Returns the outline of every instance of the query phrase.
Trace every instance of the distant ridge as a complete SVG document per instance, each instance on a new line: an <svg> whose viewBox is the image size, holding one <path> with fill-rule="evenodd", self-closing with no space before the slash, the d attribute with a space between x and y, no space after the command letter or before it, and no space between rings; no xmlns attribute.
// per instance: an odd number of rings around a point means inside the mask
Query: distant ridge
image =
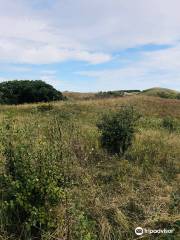
<svg viewBox="0 0 180 240"><path fill-rule="evenodd" d="M147 89L143 91L142 92L143 95L151 96L155 96L163 98L178 99L180 99L180 92L166 88L160 88L156 87L158 88L153 88Z"/></svg>
<svg viewBox="0 0 180 240"><path fill-rule="evenodd" d="M140 94L141 95L151 96L164 98L175 99L180 99L180 92L166 88L161 88L155 87L153 88L147 89L142 91L138 90L116 90L112 91L96 92L75 92L67 91L63 92L63 95L70 99L80 99L78 100L85 99L106 98L112 97L110 98L119 97L128 96Z"/></svg>

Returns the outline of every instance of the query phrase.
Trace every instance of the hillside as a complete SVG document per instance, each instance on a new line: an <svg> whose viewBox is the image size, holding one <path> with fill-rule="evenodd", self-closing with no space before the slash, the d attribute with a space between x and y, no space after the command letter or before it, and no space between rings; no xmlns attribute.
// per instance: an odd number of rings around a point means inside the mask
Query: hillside
<svg viewBox="0 0 180 240"><path fill-rule="evenodd" d="M83 100L105 98L114 98L131 96L140 94L146 96L150 96L173 99L180 99L180 92L173 90L165 88L151 88L142 91L138 90L125 90L113 91L99 92L89 93L71 92L63 92L63 95L70 99L71 100Z"/></svg>
<svg viewBox="0 0 180 240"><path fill-rule="evenodd" d="M72 92L66 91L62 94L71 100L88 100L92 99L107 98L113 98L126 96L131 95L139 94L142 91L138 90L115 90L113 91L109 91L91 92L83 92L85 93L77 92Z"/></svg>
<svg viewBox="0 0 180 240"><path fill-rule="evenodd" d="M28 104L12 106L4 105L0 106L0 148L1 196L0 200L1 208L1 226L0 239L7 240L31 239L46 240L60 239L81 240L131 240L138 239L133 230L138 226L149 229L174 229L170 237L166 233L162 238L157 234L144 235L144 239L178 239L178 222L179 218L178 199L178 189L180 145L180 100L159 98L140 94L131 96L116 98L62 101L51 103ZM135 127L135 134L132 145L128 149L123 156L108 153L100 144L101 131L96 126L104 114L111 114L121 110L126 105L132 105L141 116Z"/></svg>
<svg viewBox="0 0 180 240"><path fill-rule="evenodd" d="M152 88L145 90L141 93L144 95L151 96L155 96L165 98L176 99L176 98L180 99L180 92L165 88Z"/></svg>

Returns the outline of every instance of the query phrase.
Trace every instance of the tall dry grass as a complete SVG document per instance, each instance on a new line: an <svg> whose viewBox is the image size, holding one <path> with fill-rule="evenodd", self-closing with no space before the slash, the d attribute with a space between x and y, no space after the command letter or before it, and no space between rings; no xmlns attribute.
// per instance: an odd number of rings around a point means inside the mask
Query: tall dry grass
<svg viewBox="0 0 180 240"><path fill-rule="evenodd" d="M14 134L8 135L12 140L15 151L26 145L24 152L28 155L29 163L34 165L35 170L39 162L50 164L46 167L50 168L58 163L58 170L65 182L59 184L63 191L63 196L53 208L53 213L56 220L56 225L46 231L42 229L39 239L47 240L56 239L79 240L115 240L138 239L133 230L138 226L155 229L160 228L175 228L174 235L145 235L143 239L178 239L179 201L179 173L180 137L179 126L175 132L170 132L162 126L162 121L165 116L172 116L180 125L180 102L176 100L170 100L136 95L113 99L89 100L81 100L51 103L52 107L44 107L40 104L27 104L19 106L1 106L0 111L0 172L4 174L7 157L4 153L5 145L4 139L8 137L7 121L9 121ZM123 157L109 154L102 149L99 143L100 133L96 126L103 113L119 110L123 105L132 105L141 113L141 118L138 124L135 137L132 145ZM7 226L1 214L0 239L18 240L22 237L7 231ZM1 188L1 196L7 191ZM27 240L36 238L30 235Z"/></svg>

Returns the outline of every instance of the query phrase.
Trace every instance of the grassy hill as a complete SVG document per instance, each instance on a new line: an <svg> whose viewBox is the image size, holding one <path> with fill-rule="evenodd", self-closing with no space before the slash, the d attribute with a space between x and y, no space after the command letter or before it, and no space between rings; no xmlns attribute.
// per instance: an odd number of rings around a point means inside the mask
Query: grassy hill
<svg viewBox="0 0 180 240"><path fill-rule="evenodd" d="M0 211L0 239L6 240L33 239L51 240L56 239L85 240L129 240L138 239L133 230L138 226L149 229L175 229L173 234L153 235L144 236L144 239L178 239L178 230L179 210L178 206L179 196L178 191L180 144L180 107L179 100L159 98L140 94L121 98L94 99L86 100L75 100L43 104L28 104L13 106L1 105L0 110L0 178L1 184ZM100 140L101 132L97 129L97 124L104 114L118 111L125 105L133 105L141 117L136 126L136 132L132 145L123 156L109 154L101 147ZM174 125L173 132L168 129L169 123Z"/></svg>
<svg viewBox="0 0 180 240"><path fill-rule="evenodd" d="M156 96L164 98L176 99L176 98L180 99L180 92L165 88L152 88L145 90L141 93L148 96Z"/></svg>
<svg viewBox="0 0 180 240"><path fill-rule="evenodd" d="M63 95L67 97L68 99L73 100L86 100L102 98L112 98L123 97L123 96L139 94L142 91L138 90L121 90L117 91L113 90L115 91L109 91L93 92L88 93L74 92L69 92L67 91L63 92Z"/></svg>
<svg viewBox="0 0 180 240"><path fill-rule="evenodd" d="M114 98L130 96L141 94L146 96L150 96L173 99L180 99L180 92L173 90L165 88L152 88L141 91L139 90L126 90L112 91L93 93L89 93L71 92L63 92L63 95L67 97L68 99L73 100L86 100L102 98Z"/></svg>

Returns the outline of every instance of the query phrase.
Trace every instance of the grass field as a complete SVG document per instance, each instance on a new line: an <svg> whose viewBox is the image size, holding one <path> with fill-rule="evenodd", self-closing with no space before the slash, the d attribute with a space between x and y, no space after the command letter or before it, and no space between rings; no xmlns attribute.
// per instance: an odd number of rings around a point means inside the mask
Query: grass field
<svg viewBox="0 0 180 240"><path fill-rule="evenodd" d="M0 239L4 240L11 239L76 240L126 240L141 239L135 235L134 230L138 226L149 229L174 229L173 234L165 234L143 235L142 239L178 239L179 209L179 192L180 128L180 100L138 95L117 98L86 100L81 99L56 102L49 104L29 104L14 106L0 106L0 154L1 158L0 167L1 175L6 175L8 165L13 163L15 175L20 176L17 181L11 177L5 184L2 180L1 195L1 232ZM132 105L142 115L137 124L135 137L131 146L123 157L108 154L101 146L99 141L100 133L96 125L104 113L110 113L121 109L125 105ZM172 117L175 127L171 132L163 126L162 122L168 116ZM22 208L26 210L23 214L24 218L17 216ZM39 229L39 235L34 234L35 228ZM22 219L29 219L26 221L22 223ZM19 173L15 170L18 165ZM28 206L29 201L34 204ZM38 199L43 203L39 205ZM43 200L39 199L43 194ZM34 196L33 200L28 200Z"/></svg>

